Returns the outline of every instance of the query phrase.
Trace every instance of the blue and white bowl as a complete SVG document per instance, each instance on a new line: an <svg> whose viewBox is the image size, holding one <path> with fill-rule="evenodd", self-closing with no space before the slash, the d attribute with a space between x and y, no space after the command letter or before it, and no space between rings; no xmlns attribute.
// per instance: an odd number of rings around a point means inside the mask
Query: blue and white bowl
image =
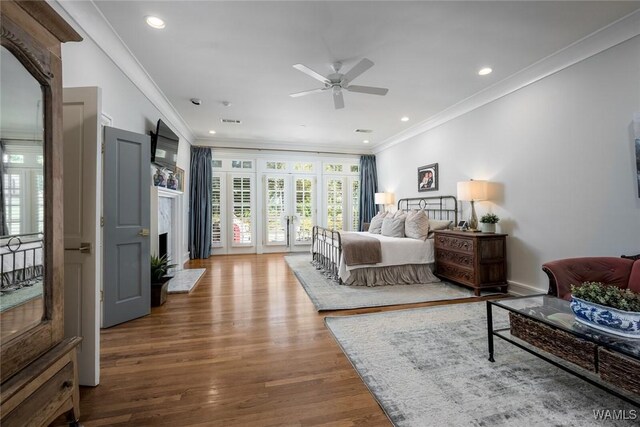
<svg viewBox="0 0 640 427"><path fill-rule="evenodd" d="M577 321L593 328L609 333L629 338L640 338L640 312L630 312L608 307L595 303L586 301L580 298L572 297L570 305L576 317Z"/></svg>

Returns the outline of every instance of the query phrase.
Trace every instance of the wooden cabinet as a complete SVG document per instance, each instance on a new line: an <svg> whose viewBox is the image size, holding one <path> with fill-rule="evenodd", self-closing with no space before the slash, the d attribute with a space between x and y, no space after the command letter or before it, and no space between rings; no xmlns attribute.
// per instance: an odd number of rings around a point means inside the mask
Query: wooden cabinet
<svg viewBox="0 0 640 427"><path fill-rule="evenodd" d="M479 233L445 230L447 231L435 231L435 269L438 276L473 288L477 297L482 289L487 288L500 288L505 293L507 289L506 272L506 234Z"/></svg>
<svg viewBox="0 0 640 427"><path fill-rule="evenodd" d="M0 276L1 298L12 294L11 304L2 304L0 310L0 422L3 426L20 425L38 426L47 425L60 415L67 412L70 423L77 422L79 400L76 359L76 348L81 338L64 338L64 271L62 169L62 77L61 42L80 41L81 37L45 1L16 1L2 0L0 6L2 71L0 94L3 111L0 123L0 148L7 161L0 170L0 181L12 184L12 197L18 190L21 197L13 197L7 204L5 194L0 192L0 210L11 209L0 225L0 255L3 272ZM11 159L19 159L13 165Z"/></svg>

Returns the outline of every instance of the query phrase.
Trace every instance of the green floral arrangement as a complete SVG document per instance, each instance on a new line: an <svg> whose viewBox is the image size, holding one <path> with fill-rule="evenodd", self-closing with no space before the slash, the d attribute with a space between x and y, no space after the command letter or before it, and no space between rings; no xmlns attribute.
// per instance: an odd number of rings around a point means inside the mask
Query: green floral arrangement
<svg viewBox="0 0 640 427"><path fill-rule="evenodd" d="M163 255L162 257L158 257L152 254L150 262L151 274L151 278L152 282L156 283L160 281L167 273L169 269L175 267L177 264L170 264L170 261L167 255Z"/></svg>
<svg viewBox="0 0 640 427"><path fill-rule="evenodd" d="M499 218L498 216L492 213L487 213L480 218L480 222L483 223L494 224L498 223L500 219Z"/></svg>
<svg viewBox="0 0 640 427"><path fill-rule="evenodd" d="M608 286L600 282L584 282L581 286L571 285L571 290L573 297L579 298L586 301L621 310L631 312L640 312L640 294L627 289L621 289L615 286Z"/></svg>

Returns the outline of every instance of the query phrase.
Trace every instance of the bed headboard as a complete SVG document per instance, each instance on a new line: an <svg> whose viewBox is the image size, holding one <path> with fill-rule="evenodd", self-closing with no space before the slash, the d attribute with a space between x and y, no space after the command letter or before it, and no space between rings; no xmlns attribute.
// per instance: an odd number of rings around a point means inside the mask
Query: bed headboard
<svg viewBox="0 0 640 427"><path fill-rule="evenodd" d="M397 205L399 209L407 211L413 209L424 210L429 218L440 220L452 220L455 226L458 222L458 204L455 196L434 196L430 197L408 198L398 200Z"/></svg>

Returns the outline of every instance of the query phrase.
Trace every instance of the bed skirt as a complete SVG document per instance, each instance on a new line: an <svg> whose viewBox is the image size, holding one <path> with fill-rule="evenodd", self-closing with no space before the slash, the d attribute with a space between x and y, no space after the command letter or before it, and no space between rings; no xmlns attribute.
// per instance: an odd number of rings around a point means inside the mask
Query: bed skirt
<svg viewBox="0 0 640 427"><path fill-rule="evenodd" d="M356 286L368 286L403 285L438 282L441 281L432 273L434 264L412 264L396 266L360 268L349 271L350 275L347 281L342 283L345 285Z"/></svg>

